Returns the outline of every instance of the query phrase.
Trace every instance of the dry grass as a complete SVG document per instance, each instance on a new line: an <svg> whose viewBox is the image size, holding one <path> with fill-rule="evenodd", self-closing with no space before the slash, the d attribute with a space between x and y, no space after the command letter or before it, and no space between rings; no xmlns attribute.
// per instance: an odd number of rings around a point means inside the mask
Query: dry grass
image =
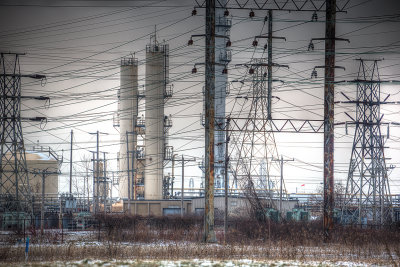
<svg viewBox="0 0 400 267"><path fill-rule="evenodd" d="M248 259L255 260L279 260L320 261L328 260L332 262L340 261L363 262L369 264L383 264L396 266L400 260L400 232L398 228L388 229L363 229L347 227L339 227L332 233L333 239L327 244L322 242L321 222L299 223L283 223L261 222L248 219L237 219L230 221L226 244L208 244L202 243L203 221L201 217L171 217L147 218L120 216L108 216L99 218L102 226L101 231L96 230L79 238L71 239L65 238L66 242L62 243L58 232L50 234L43 239L37 233L31 232L33 243L30 249L29 260L35 262L70 261L83 260L88 258L106 260L116 259L121 260L135 259L140 260L186 260L195 259L228 260ZM0 262L7 263L18 263L24 259L24 245L16 246L12 238L8 236L8 242L3 239L3 244L0 248ZM223 240L222 226L217 226L217 236L219 240Z"/></svg>

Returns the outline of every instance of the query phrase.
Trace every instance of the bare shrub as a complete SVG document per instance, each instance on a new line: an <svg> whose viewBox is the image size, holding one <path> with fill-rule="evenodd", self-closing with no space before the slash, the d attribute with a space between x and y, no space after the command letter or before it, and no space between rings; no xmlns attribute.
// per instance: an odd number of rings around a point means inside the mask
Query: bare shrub
<svg viewBox="0 0 400 267"><path fill-rule="evenodd" d="M131 216L121 215L109 215L98 217L98 219L104 229L105 238L108 240L130 242L150 242L158 240L165 241L179 241L183 240L188 241L200 241L202 230L202 218L198 216L186 216L182 218L178 216L150 217Z"/></svg>

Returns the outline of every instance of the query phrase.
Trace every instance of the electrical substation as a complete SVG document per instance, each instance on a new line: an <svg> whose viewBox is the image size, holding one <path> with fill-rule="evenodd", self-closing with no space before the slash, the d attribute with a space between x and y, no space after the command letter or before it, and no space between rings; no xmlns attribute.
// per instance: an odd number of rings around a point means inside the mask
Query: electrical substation
<svg viewBox="0 0 400 267"><path fill-rule="evenodd" d="M357 73L348 73L345 80L334 79L346 68L337 65L335 55L351 41L336 34L336 16L345 16L349 1L330 0L324 1L272 1L261 5L248 1L197 1L187 20L203 15L205 27L184 33L185 42L174 47L163 35L164 25L146 33L146 45L135 49L142 53L118 54L117 81L118 85L112 93L101 97L113 99L112 119L104 111L104 117L118 136L116 156L108 152L107 134L100 127L87 131L70 129L68 149L62 150L58 146L44 145L23 137L24 123L36 123L35 138L51 126L51 121L40 112L32 117L28 116L23 102L28 100L44 106L51 105L52 94L25 95L23 86L42 85L45 89L54 74L47 77L46 73L23 73L20 59L27 55L1 51L0 68L1 111L0 226L2 230L28 228L91 229L97 216L116 214L135 216L177 216L196 215L205 217L205 241L215 241L214 220L222 219L226 222L233 216L247 217L251 213L260 218L276 222L322 220L325 237L329 238L330 231L337 225L358 225L364 227L379 227L400 222L400 196L393 192L391 182L398 183L399 178L390 176L395 167L385 155L391 127L398 127L399 123L392 121L385 122L383 106L398 104L395 96L383 92L381 85L389 84L398 89L398 81L381 79L387 68L380 69L381 59L359 58L350 64L359 65ZM293 73L290 56L276 56L291 39L281 27L281 23L287 23L280 15L290 13L292 17L307 15L312 19L306 22L324 24L325 37L310 39L307 48L301 47L301 53L311 53L318 48L324 63L307 69L307 78L301 76L301 82L320 89L324 96L316 97L321 109L309 116L286 114L282 87L297 90L296 80L285 77L284 70ZM294 141L299 136L313 136L323 148L320 158L321 192L297 192L286 185L286 167L294 165L300 160L280 151L278 135L288 134ZM334 131L335 125L352 137L351 151L346 150L346 177L342 192L337 192L334 141L341 135ZM263 25L261 32L235 47L235 25L244 20L252 21ZM175 98L195 105L201 103L201 114L186 108L192 114L196 114L198 136L190 136L192 129L181 111L169 112L181 104ZM203 90L197 95L188 97L178 83L181 76L191 81L184 85L192 89L192 79L202 79L196 86ZM194 57L178 67L184 67L185 73L176 71L180 49L188 49L186 56L201 51L201 57ZM89 148L82 148L85 144L73 144L78 131L83 132L95 140ZM191 153L187 146L195 147L201 139L201 155ZM335 119L335 106L345 107L344 116ZM188 137L179 141L186 145L176 144L180 137L178 130L184 132L187 127ZM86 152L91 156L86 161L78 160L76 154ZM252 57L239 56L239 52L252 49ZM69 186L68 191L61 187L61 180ZM307 182L296 181L300 189ZM303 168L314 168L316 164L310 163ZM85 171L75 171L85 164ZM296 110L308 105L297 104ZM239 17L232 16L231 12L240 13ZM317 69L324 73L318 78ZM74 183L75 176L83 178ZM36 107L29 114L41 110ZM318 16L326 16L318 22ZM342 85L348 90L342 93ZM81 96L77 93L68 97Z"/></svg>

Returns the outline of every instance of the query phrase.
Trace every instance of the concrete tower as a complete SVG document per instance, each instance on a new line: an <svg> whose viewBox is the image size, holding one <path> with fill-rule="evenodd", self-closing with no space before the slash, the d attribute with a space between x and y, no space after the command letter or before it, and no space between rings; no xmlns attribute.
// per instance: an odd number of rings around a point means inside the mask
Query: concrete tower
<svg viewBox="0 0 400 267"><path fill-rule="evenodd" d="M168 81L168 44L158 44L155 34L150 40L150 44L146 46L146 66L145 97L146 101L145 108L145 127L146 131L145 140L145 151L146 157L145 161L144 184L144 193L145 199L163 199L163 165L165 157L166 143L166 122L170 120L164 116L164 99L167 93L166 92Z"/></svg>
<svg viewBox="0 0 400 267"><path fill-rule="evenodd" d="M134 157L132 152L136 149L137 141L137 136L134 132L138 115L138 63L137 59L130 57L130 58L121 58L120 77L120 87L118 96L119 100L118 108L119 108L118 112L120 131L120 142L119 165L119 180L120 198L128 198L128 191L131 195L131 199L133 199L133 174L133 166L137 166L136 161L136 157ZM129 190L128 181L131 190Z"/></svg>
<svg viewBox="0 0 400 267"><path fill-rule="evenodd" d="M214 156L215 162L214 166L215 180L215 188L223 188L225 175L224 174L225 150L225 133L220 130L224 130L226 122L225 115L225 99L226 101L228 75L223 70L228 68L226 66L231 60L231 53L230 49L227 45L230 36L231 20L225 10L218 7L215 11L216 16L215 21L215 35L224 37L216 37L215 42L215 60L217 64L215 66L215 120L215 141ZM224 4L227 0L222 0L220 4ZM223 190L219 190L215 193L223 193Z"/></svg>
<svg viewBox="0 0 400 267"><path fill-rule="evenodd" d="M223 194L225 176L224 172L225 156L225 133L224 133L226 121L225 110L226 97L229 92L227 66L231 60L230 39L230 29L232 25L232 21L229 17L229 11L220 8L216 8L215 13L215 32L216 36L215 41L215 97L214 101L215 117L214 148L214 168L215 194ZM203 162L199 167L203 172L202 181L200 186L204 188L205 178L204 159ZM205 117L205 98L203 101L203 113ZM227 0L220 0L221 5L225 4ZM201 121L204 127L204 121L202 116Z"/></svg>

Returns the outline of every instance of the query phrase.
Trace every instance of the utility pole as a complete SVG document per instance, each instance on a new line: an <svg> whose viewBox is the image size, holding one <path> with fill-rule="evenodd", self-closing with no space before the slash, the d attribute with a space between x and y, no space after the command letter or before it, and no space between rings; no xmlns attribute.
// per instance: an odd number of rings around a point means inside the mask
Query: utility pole
<svg viewBox="0 0 400 267"><path fill-rule="evenodd" d="M100 168L99 159L100 161L99 154L99 131L97 131L96 134L96 170L96 202L97 210L99 210L99 182Z"/></svg>
<svg viewBox="0 0 400 267"><path fill-rule="evenodd" d="M224 242L226 245L226 239L228 231L228 204L228 192L229 188L228 183L229 185L228 173L229 155L228 151L229 143L229 128L230 120L228 117L226 124L225 135L225 160L224 171L225 179L224 183L225 189L225 202L224 221Z"/></svg>
<svg viewBox="0 0 400 267"><path fill-rule="evenodd" d="M99 152L100 154L99 145L99 138L100 134L108 134L101 132L97 131L93 133L89 133L89 134L96 135L96 159L92 159L97 163L95 164L93 164L94 177L93 175L94 181L94 186L93 190L95 190L96 194L94 192L93 194L95 202L94 206L95 214L99 209L99 187L100 167L100 161ZM95 167L96 164L96 168Z"/></svg>
<svg viewBox="0 0 400 267"><path fill-rule="evenodd" d="M86 170L86 174L83 179L83 192L82 195L84 201L86 197L86 178L87 172Z"/></svg>
<svg viewBox="0 0 400 267"><path fill-rule="evenodd" d="M272 119L271 103L272 95L272 38L273 40L272 31L272 19L273 21L272 14L272 10L268 10L268 43L267 41L268 49L268 64L267 68L268 72L268 86L267 99L268 103L267 108L267 118L268 120Z"/></svg>
<svg viewBox="0 0 400 267"><path fill-rule="evenodd" d="M132 143L135 139L135 136L136 132L134 131L128 132L130 131L126 131L126 159L127 171L128 193L128 212L130 212L130 208L131 206L130 202L138 197L136 195L137 191L136 182L137 175L136 166L137 162L136 149L135 144ZM131 147L130 151L130 146L129 137L130 133L132 136ZM130 154L132 154L131 158Z"/></svg>
<svg viewBox="0 0 400 267"><path fill-rule="evenodd" d="M107 193L107 178L106 173L107 175L106 168L106 152L103 152L103 189L104 207L104 215L106 215L106 211Z"/></svg>
<svg viewBox="0 0 400 267"><path fill-rule="evenodd" d="M182 177L181 194L181 217L183 217L184 213L184 201L183 203L184 197L184 157L182 154Z"/></svg>
<svg viewBox="0 0 400 267"><path fill-rule="evenodd" d="M97 210L96 207L96 198L95 193L96 193L95 189L96 183L96 178L95 161L95 152L92 152L93 171L93 188L92 192L93 190L92 196L93 194L93 202L92 200L93 206L93 211L96 215Z"/></svg>
<svg viewBox="0 0 400 267"><path fill-rule="evenodd" d="M46 176L54 174L59 174L59 172L57 171L48 171L48 169L42 170L35 169L32 173L36 176L37 175L41 175L42 179L41 206L41 234L43 237L44 231L44 215L45 197L45 186ZM61 208L61 203L60 206Z"/></svg>
<svg viewBox="0 0 400 267"><path fill-rule="evenodd" d="M131 166L132 179L131 179L133 200L136 200L136 190L137 192L136 183L136 177L137 173L136 171L135 164L134 164L136 160L136 152L134 147L132 151L131 150L132 155Z"/></svg>
<svg viewBox="0 0 400 267"><path fill-rule="evenodd" d="M90 208L90 203L89 188L89 167L88 163L90 162L86 163L86 159L85 161L86 173L86 187L87 195L88 205Z"/></svg>
<svg viewBox="0 0 400 267"><path fill-rule="evenodd" d="M344 67L336 66L335 63L335 41L345 41L350 42L348 39L336 38L336 13L340 11L337 10L336 0L325 0L326 9L325 38L312 38L309 49L313 50L313 47L312 40L323 40L325 41L325 66L316 66L313 71L316 77L316 68L324 68L324 150L324 169L323 216L323 224L324 242L327 242L330 238L330 232L334 226L333 216L334 204L334 99L335 69L338 68L345 69Z"/></svg>
<svg viewBox="0 0 400 267"><path fill-rule="evenodd" d="M110 209L110 213L112 213L112 201L113 195L112 193L114 185L114 171L112 171L112 178L111 182L110 197L111 202Z"/></svg>
<svg viewBox="0 0 400 267"><path fill-rule="evenodd" d="M130 207L131 201L131 182L130 175L129 152L128 131L126 131L126 142L127 150L126 154L127 158L127 170L128 188L128 212L130 215L131 211L131 205Z"/></svg>
<svg viewBox="0 0 400 267"><path fill-rule="evenodd" d="M44 229L44 207L45 191L45 172L42 172L42 191L41 208L41 234L43 237Z"/></svg>
<svg viewBox="0 0 400 267"><path fill-rule="evenodd" d="M181 217L183 217L184 213L184 173L185 161L191 161L195 161L195 157L194 159L187 159L185 160L183 154L181 159L182 165L182 170L181 193Z"/></svg>
<svg viewBox="0 0 400 267"><path fill-rule="evenodd" d="M173 154L172 159L172 170L171 185L171 195L173 198L174 194L173 196L174 186L174 181L175 177L174 173L175 167L175 156L177 156L177 154Z"/></svg>
<svg viewBox="0 0 400 267"><path fill-rule="evenodd" d="M282 219L282 205L283 187L283 169L284 163L290 161L294 161L294 159L289 159L291 160L286 159L286 160L283 159L283 155L281 155L281 159L274 159L273 157L272 161L279 161L280 163L281 174L280 179L280 188L279 205L279 210L280 216Z"/></svg>
<svg viewBox="0 0 400 267"><path fill-rule="evenodd" d="M205 56L206 60L205 77L205 94L206 98L205 109L205 207L204 220L205 224L204 231L204 241L210 243L216 242L216 238L214 230L214 141L215 107L214 103L215 101L215 0L206 0L206 41Z"/></svg>
<svg viewBox="0 0 400 267"><path fill-rule="evenodd" d="M325 41L325 66L324 99L324 201L323 218L324 240L326 241L330 239L329 233L333 228L334 191L334 93L335 71L335 37L336 9L336 0L326 0L326 18Z"/></svg>
<svg viewBox="0 0 400 267"><path fill-rule="evenodd" d="M72 161L73 153L73 130L71 130L71 135L70 152L70 173L69 190L69 194L72 195L72 180L73 178L72 173L73 159Z"/></svg>

